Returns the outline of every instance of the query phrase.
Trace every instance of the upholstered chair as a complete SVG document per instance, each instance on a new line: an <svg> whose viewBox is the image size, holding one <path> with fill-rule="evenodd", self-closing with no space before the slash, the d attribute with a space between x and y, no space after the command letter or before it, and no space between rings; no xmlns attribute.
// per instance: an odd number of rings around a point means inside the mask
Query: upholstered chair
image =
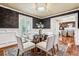
<svg viewBox="0 0 79 59"><path fill-rule="evenodd" d="M56 47L57 50L55 55L59 56L63 56L67 55L67 51L68 45L66 45L58 43L59 44L56 44L57 49Z"/></svg>
<svg viewBox="0 0 79 59"><path fill-rule="evenodd" d="M36 44L36 47L40 49L41 49L41 50L46 52L46 55L49 55L47 54L52 55L53 55L51 50L51 53L50 51L53 47L54 46L55 36L53 35L49 36L48 36L46 41L42 41L42 42Z"/></svg>
<svg viewBox="0 0 79 59"><path fill-rule="evenodd" d="M21 38L16 36L17 38L18 51L17 55L24 55L24 52L28 52L27 51L32 49L35 48L35 44L29 41L25 43L22 43L22 39Z"/></svg>

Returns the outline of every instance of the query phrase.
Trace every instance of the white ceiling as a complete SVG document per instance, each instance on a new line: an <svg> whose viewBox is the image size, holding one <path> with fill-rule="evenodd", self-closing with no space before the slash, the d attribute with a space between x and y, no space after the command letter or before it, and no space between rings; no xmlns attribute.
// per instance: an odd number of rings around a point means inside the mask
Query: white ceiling
<svg viewBox="0 0 79 59"><path fill-rule="evenodd" d="M40 12L36 11L34 4L35 3L0 3L0 5L2 5L15 9L20 11L26 14L37 17L42 18L49 17L47 16L55 15L55 14L67 11L72 10L78 8L79 8L79 3L48 3L47 6L47 10L43 12Z"/></svg>

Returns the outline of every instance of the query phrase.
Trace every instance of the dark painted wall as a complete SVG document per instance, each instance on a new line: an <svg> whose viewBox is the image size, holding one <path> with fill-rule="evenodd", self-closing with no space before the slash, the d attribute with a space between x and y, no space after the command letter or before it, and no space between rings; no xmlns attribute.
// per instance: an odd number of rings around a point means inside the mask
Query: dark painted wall
<svg viewBox="0 0 79 59"><path fill-rule="evenodd" d="M79 10L78 12L78 29L79 27Z"/></svg>
<svg viewBox="0 0 79 59"><path fill-rule="evenodd" d="M36 23L39 23L40 21L41 20L37 18L33 18L33 22L32 25L33 29L37 29Z"/></svg>
<svg viewBox="0 0 79 59"><path fill-rule="evenodd" d="M37 29L36 23L40 23L40 22L44 25L44 29L49 29L50 27L50 18L43 19L33 18L33 28L36 29Z"/></svg>
<svg viewBox="0 0 79 59"><path fill-rule="evenodd" d="M19 25L18 14L18 13L14 11L0 7L0 28L18 28L19 27L18 23Z"/></svg>
<svg viewBox="0 0 79 59"><path fill-rule="evenodd" d="M44 25L44 29L49 29L50 27L50 18L44 18L46 19L41 19L42 24Z"/></svg>

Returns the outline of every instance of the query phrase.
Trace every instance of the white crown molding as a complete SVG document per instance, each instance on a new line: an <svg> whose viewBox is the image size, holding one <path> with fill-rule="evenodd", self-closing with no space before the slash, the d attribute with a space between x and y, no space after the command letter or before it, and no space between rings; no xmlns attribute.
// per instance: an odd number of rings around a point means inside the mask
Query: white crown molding
<svg viewBox="0 0 79 59"><path fill-rule="evenodd" d="M42 17L44 18L53 17L54 16L63 14L71 12L78 10L79 10L79 8L75 8L77 9L74 9L62 12L52 15L46 17Z"/></svg>
<svg viewBox="0 0 79 59"><path fill-rule="evenodd" d="M74 9L62 12L52 15L45 17L42 18L37 16L31 15L27 13L27 14L23 12L12 8L2 5L0 5L2 7L15 11L21 13L32 16L37 18L42 19L55 16L58 15L63 14L74 11L79 10L79 8Z"/></svg>
<svg viewBox="0 0 79 59"><path fill-rule="evenodd" d="M21 11L14 9L13 8L2 5L0 5L0 7L1 7L12 10L20 13L24 14L35 17L40 19L41 18L33 15L31 15L27 13L27 14Z"/></svg>

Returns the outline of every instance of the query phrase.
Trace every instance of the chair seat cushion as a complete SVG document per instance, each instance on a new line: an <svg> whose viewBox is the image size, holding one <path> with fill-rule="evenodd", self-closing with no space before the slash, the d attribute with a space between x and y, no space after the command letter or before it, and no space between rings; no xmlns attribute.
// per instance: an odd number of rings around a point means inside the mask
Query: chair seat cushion
<svg viewBox="0 0 79 59"><path fill-rule="evenodd" d="M68 46L63 44L61 45L59 45L59 50L63 52L66 50L67 50Z"/></svg>
<svg viewBox="0 0 79 59"><path fill-rule="evenodd" d="M48 42L42 41L44 42L37 43L36 46L37 47L40 49L44 51L46 51L46 43Z"/></svg>
<svg viewBox="0 0 79 59"><path fill-rule="evenodd" d="M27 43L23 43L23 47L25 51L26 49L26 51L31 49L35 47L35 44L32 42L25 42Z"/></svg>

